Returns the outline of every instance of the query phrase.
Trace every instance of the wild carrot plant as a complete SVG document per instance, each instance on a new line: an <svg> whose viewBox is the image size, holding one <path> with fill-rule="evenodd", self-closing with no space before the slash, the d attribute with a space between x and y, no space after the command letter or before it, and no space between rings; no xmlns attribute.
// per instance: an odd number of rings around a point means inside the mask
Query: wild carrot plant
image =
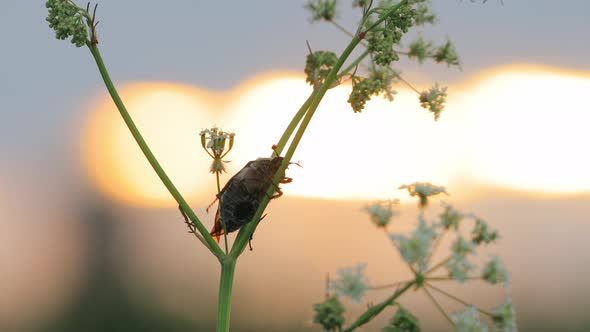
<svg viewBox="0 0 590 332"><path fill-rule="evenodd" d="M236 263L252 236L270 200L277 192L277 183L285 181L284 173L320 103L329 89L349 81L353 87L348 99L353 112L361 112L371 98L381 95L393 102L396 92L394 86L401 83L410 87L417 95L417 102L438 120L444 110L447 93L446 88L435 84L429 89L420 91L403 78L395 63L403 56L422 62L428 60L458 67L460 63L451 41L446 41L439 47L420 38L410 43L407 49L402 48L401 40L410 29L434 23L435 18L426 0L383 0L378 3L368 0L353 0L353 6L359 8L360 18L355 30L348 31L335 21L337 11L337 0L311 0L304 6L311 12L311 21L325 21L349 35L350 41L341 52L309 49L305 64L306 81L313 87L311 94L295 114L274 147L271 158L283 155L272 180L261 199L254 208L250 221L241 227L230 249L227 238L226 223L221 219L224 237L223 249L205 227L172 182L147 144L124 105L110 77L99 51L97 32L97 5L80 7L72 0L46 0L49 26L55 30L57 39L68 39L77 47L86 46L94 58L106 87L129 130L156 173L177 203L191 231L221 264L216 331L229 331L233 280ZM403 283L383 302L373 306L344 329L344 309L339 297L348 296L358 303L365 292L372 290L363 274L364 265L341 270L338 278L329 282L329 299L314 306L316 322L328 331L352 331L370 320L390 305L398 308L386 331L417 331L420 323L412 314L397 303L397 299L410 288L420 288L432 298L431 292L446 293L433 284L443 277L465 282L475 277L494 283L507 282L507 277L499 259L493 258L479 275L472 276L473 266L466 258L474 253L476 247L492 242L497 238L497 233L489 229L488 225L476 217L463 215L448 206L436 223L427 222L421 214L417 230L411 235L392 235L390 239L414 273L414 279ZM488 312L469 305L464 312L451 316L442 311L452 325L461 331L485 330L478 317L480 313L488 315L498 327L510 330L513 326L513 309L508 301L494 312ZM212 127L200 133L201 144L213 160L211 171L217 178L217 195L221 196L220 174L225 171L223 159L234 144L234 135ZM394 203L390 201L368 206L367 210L376 226L386 228L394 213ZM431 254L441 237L448 233L458 235L447 260L433 264L430 260ZM410 193L419 197L421 205L426 207L429 196L442 192L444 188L421 183L406 186ZM456 233L465 218L475 222L471 238L465 240ZM356 48L363 49L358 56L351 56ZM434 274L443 268L447 271L446 275Z"/></svg>

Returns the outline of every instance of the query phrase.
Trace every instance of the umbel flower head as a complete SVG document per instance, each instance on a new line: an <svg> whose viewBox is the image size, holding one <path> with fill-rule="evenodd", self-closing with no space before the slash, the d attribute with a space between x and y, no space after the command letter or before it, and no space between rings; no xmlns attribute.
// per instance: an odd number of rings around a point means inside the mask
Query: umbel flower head
<svg viewBox="0 0 590 332"><path fill-rule="evenodd" d="M461 221L464 217L462 213L455 209L450 205L446 205L444 211L440 216L441 222L442 227L446 229L452 229L456 231L459 227Z"/></svg>
<svg viewBox="0 0 590 332"><path fill-rule="evenodd" d="M494 242L499 236L497 231L490 229L488 225L483 219L477 218L476 223L472 232L472 241L477 244L488 244Z"/></svg>
<svg viewBox="0 0 590 332"><path fill-rule="evenodd" d="M327 331L336 331L340 330L345 320L343 315L344 311L344 307L340 302L337 296L332 296L322 303L316 304L313 307L315 314L313 322L321 325Z"/></svg>
<svg viewBox="0 0 590 332"><path fill-rule="evenodd" d="M509 276L508 272L499 257L495 256L483 267L482 278L491 284L502 283L509 283Z"/></svg>
<svg viewBox="0 0 590 332"><path fill-rule="evenodd" d="M437 82L434 87L433 87L420 93L419 99L421 107L426 109L434 114L435 122L439 119L440 115L444 109L446 101L447 94L446 90L448 89L446 87L440 88Z"/></svg>
<svg viewBox="0 0 590 332"><path fill-rule="evenodd" d="M212 127L212 128L204 130L200 132L201 144L204 150L210 155L213 160L210 170L211 173L221 173L225 172L225 162L223 159L233 147L235 133L226 132L217 127ZM226 145L229 142L227 151L225 151Z"/></svg>
<svg viewBox="0 0 590 332"><path fill-rule="evenodd" d="M364 274L364 269L366 268L366 264L358 264L353 267L340 269L338 272L339 279L330 281L329 286L330 290L340 296L349 297L353 302L358 303L364 295L368 287L366 278Z"/></svg>
<svg viewBox="0 0 590 332"><path fill-rule="evenodd" d="M313 22L322 20L329 21L333 20L336 15L336 7L337 3L336 0L311 0L303 7L311 12L310 22Z"/></svg>
<svg viewBox="0 0 590 332"><path fill-rule="evenodd" d="M487 332L488 330L487 326L479 319L479 313L477 309L473 306L468 306L465 311L458 313L452 314L452 319L455 324L455 331L460 332Z"/></svg>
<svg viewBox="0 0 590 332"><path fill-rule="evenodd" d="M417 332L421 331L420 326L418 319L407 310L400 305L394 316L390 321L389 325L382 329L383 332Z"/></svg>
<svg viewBox="0 0 590 332"><path fill-rule="evenodd" d="M399 204L399 200L395 200L391 200L376 202L372 204L365 207L364 210L369 213L372 222L378 227L386 227L390 222L395 213L393 209L394 204Z"/></svg>
<svg viewBox="0 0 590 332"><path fill-rule="evenodd" d="M71 42L78 47L84 46L88 38L88 33L86 24L84 22L84 18L88 17L88 13L74 4L72 0L49 0L45 3L48 10L48 15L46 20L49 24L49 27L55 30L57 39L62 40L72 37Z"/></svg>
<svg viewBox="0 0 590 332"><path fill-rule="evenodd" d="M427 205L428 201L428 197L440 194L441 193L447 194L445 187L441 186L436 186L430 183L416 182L414 183L400 186L399 189L407 189L410 196L418 196L420 200L420 206L423 207Z"/></svg>
<svg viewBox="0 0 590 332"><path fill-rule="evenodd" d="M493 314L494 314L493 319L495 326L502 331L507 332L517 332L517 327L515 314L514 307L510 298L507 298L505 302L494 309Z"/></svg>
<svg viewBox="0 0 590 332"><path fill-rule="evenodd" d="M395 242L399 250L402 257L408 264L412 266L416 265L419 271L425 270L429 259L433 243L436 236L436 233L433 227L428 226L424 218L420 217L418 226L411 237L395 234L390 235L391 240Z"/></svg>

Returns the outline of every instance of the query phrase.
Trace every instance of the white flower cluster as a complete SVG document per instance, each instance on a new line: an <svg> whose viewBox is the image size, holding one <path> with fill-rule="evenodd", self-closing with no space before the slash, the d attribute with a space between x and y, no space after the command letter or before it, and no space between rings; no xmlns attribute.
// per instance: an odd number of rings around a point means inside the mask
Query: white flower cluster
<svg viewBox="0 0 590 332"><path fill-rule="evenodd" d="M448 195L445 187L441 186L437 186L430 183L422 182L416 182L414 183L400 186L399 189L407 189L410 196L418 196L420 200L420 206L426 206L428 202L428 197L436 195L443 193Z"/></svg>
<svg viewBox="0 0 590 332"><path fill-rule="evenodd" d="M434 227L428 226L424 218L420 217L418 226L410 238L403 235L395 234L390 235L391 239L397 246L403 259L412 266L417 267L418 271L423 271L426 269L431 252L432 247L436 234Z"/></svg>
<svg viewBox="0 0 590 332"><path fill-rule="evenodd" d="M203 130L199 133L203 147L207 149L211 149L217 155L221 155L225 147L226 138L230 140L230 145L229 149L231 149L233 144L233 139L236 133L230 132L224 132L221 128L215 127L211 127L213 128Z"/></svg>
<svg viewBox="0 0 590 332"><path fill-rule="evenodd" d="M340 296L348 297L349 298L356 303L359 303L368 288L368 282L364 273L364 269L366 268L366 264L362 263L355 266L338 270L338 274L339 278L336 280L331 280L329 284L329 290Z"/></svg>
<svg viewBox="0 0 590 332"><path fill-rule="evenodd" d="M393 216L397 214L393 209L394 205L399 204L399 200L395 199L391 200L376 202L372 204L365 207L364 210L369 213L372 222L378 227L383 227L387 226L390 222Z"/></svg>
<svg viewBox="0 0 590 332"><path fill-rule="evenodd" d="M472 306L468 306L465 311L458 313L452 314L452 319L455 324L455 332L487 332L488 330L487 326L481 321L479 317L479 313L476 307Z"/></svg>
<svg viewBox="0 0 590 332"><path fill-rule="evenodd" d="M235 134L232 132L226 132L217 127L212 127L212 128L203 130L199 133L202 147L213 160L210 170L211 173L221 173L225 172L225 162L223 159L232 148L234 143L234 138ZM224 152L226 145L226 141L229 141L229 145L227 151Z"/></svg>
<svg viewBox="0 0 590 332"><path fill-rule="evenodd" d="M429 89L422 92L419 97L420 105L429 111L434 114L435 121L439 119L440 115L444 109L446 101L447 93L447 87L440 88L437 82L435 86Z"/></svg>

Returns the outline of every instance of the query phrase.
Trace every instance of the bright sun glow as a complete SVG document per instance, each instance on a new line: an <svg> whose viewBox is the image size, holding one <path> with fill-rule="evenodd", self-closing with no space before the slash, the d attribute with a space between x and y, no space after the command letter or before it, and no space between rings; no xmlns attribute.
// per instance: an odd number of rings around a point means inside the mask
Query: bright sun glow
<svg viewBox="0 0 590 332"><path fill-rule="evenodd" d="M579 100L590 88L590 79L564 73L518 68L496 70L464 87L451 88L447 109L438 122L434 122L431 114L419 107L416 93L401 89L393 104L379 98L368 103L364 113L354 114L346 102L350 86L342 86L330 90L311 123L293 159L302 161L304 168L291 166L288 173L295 181L284 188L286 194L328 198L386 198L403 196L396 188L405 183L423 181L446 185L460 179L536 192L580 192L590 190L589 159L583 147L590 139L590 132L585 128L590 121L590 115ZM298 75L275 74L263 76L245 83L232 92L217 94L178 84L158 83L140 83L126 86L121 91L128 108L155 154L180 190L188 198L212 199L215 191L214 178L208 171L210 161L200 146L198 134L201 129L215 125L236 132L236 144L229 156L229 174L233 174L251 159L270 155L272 146L311 90ZM94 109L86 127L83 148L87 169L100 189L116 199L135 204L174 206L173 201L139 150L110 100L105 97Z"/></svg>
<svg viewBox="0 0 590 332"><path fill-rule="evenodd" d="M590 78L562 72L543 70L507 68L483 79L472 88L465 91L458 107L465 110L464 126L465 158L465 173L471 172L471 177L484 183L527 191L547 193L578 193L590 191L590 156L588 152L590 111L583 98L590 92Z"/></svg>

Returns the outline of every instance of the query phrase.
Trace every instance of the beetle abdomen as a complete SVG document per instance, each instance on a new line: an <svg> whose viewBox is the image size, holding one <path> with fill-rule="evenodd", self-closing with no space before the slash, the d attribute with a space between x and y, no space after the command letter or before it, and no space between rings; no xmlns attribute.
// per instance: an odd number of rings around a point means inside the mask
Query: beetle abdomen
<svg viewBox="0 0 590 332"><path fill-rule="evenodd" d="M263 199L269 186L283 159L282 157L276 157L272 158L260 158L248 163L226 183L219 195L219 203L215 225L210 234L217 237L223 234L223 227L221 223L225 224L228 233L236 230L251 221L260 203Z"/></svg>

